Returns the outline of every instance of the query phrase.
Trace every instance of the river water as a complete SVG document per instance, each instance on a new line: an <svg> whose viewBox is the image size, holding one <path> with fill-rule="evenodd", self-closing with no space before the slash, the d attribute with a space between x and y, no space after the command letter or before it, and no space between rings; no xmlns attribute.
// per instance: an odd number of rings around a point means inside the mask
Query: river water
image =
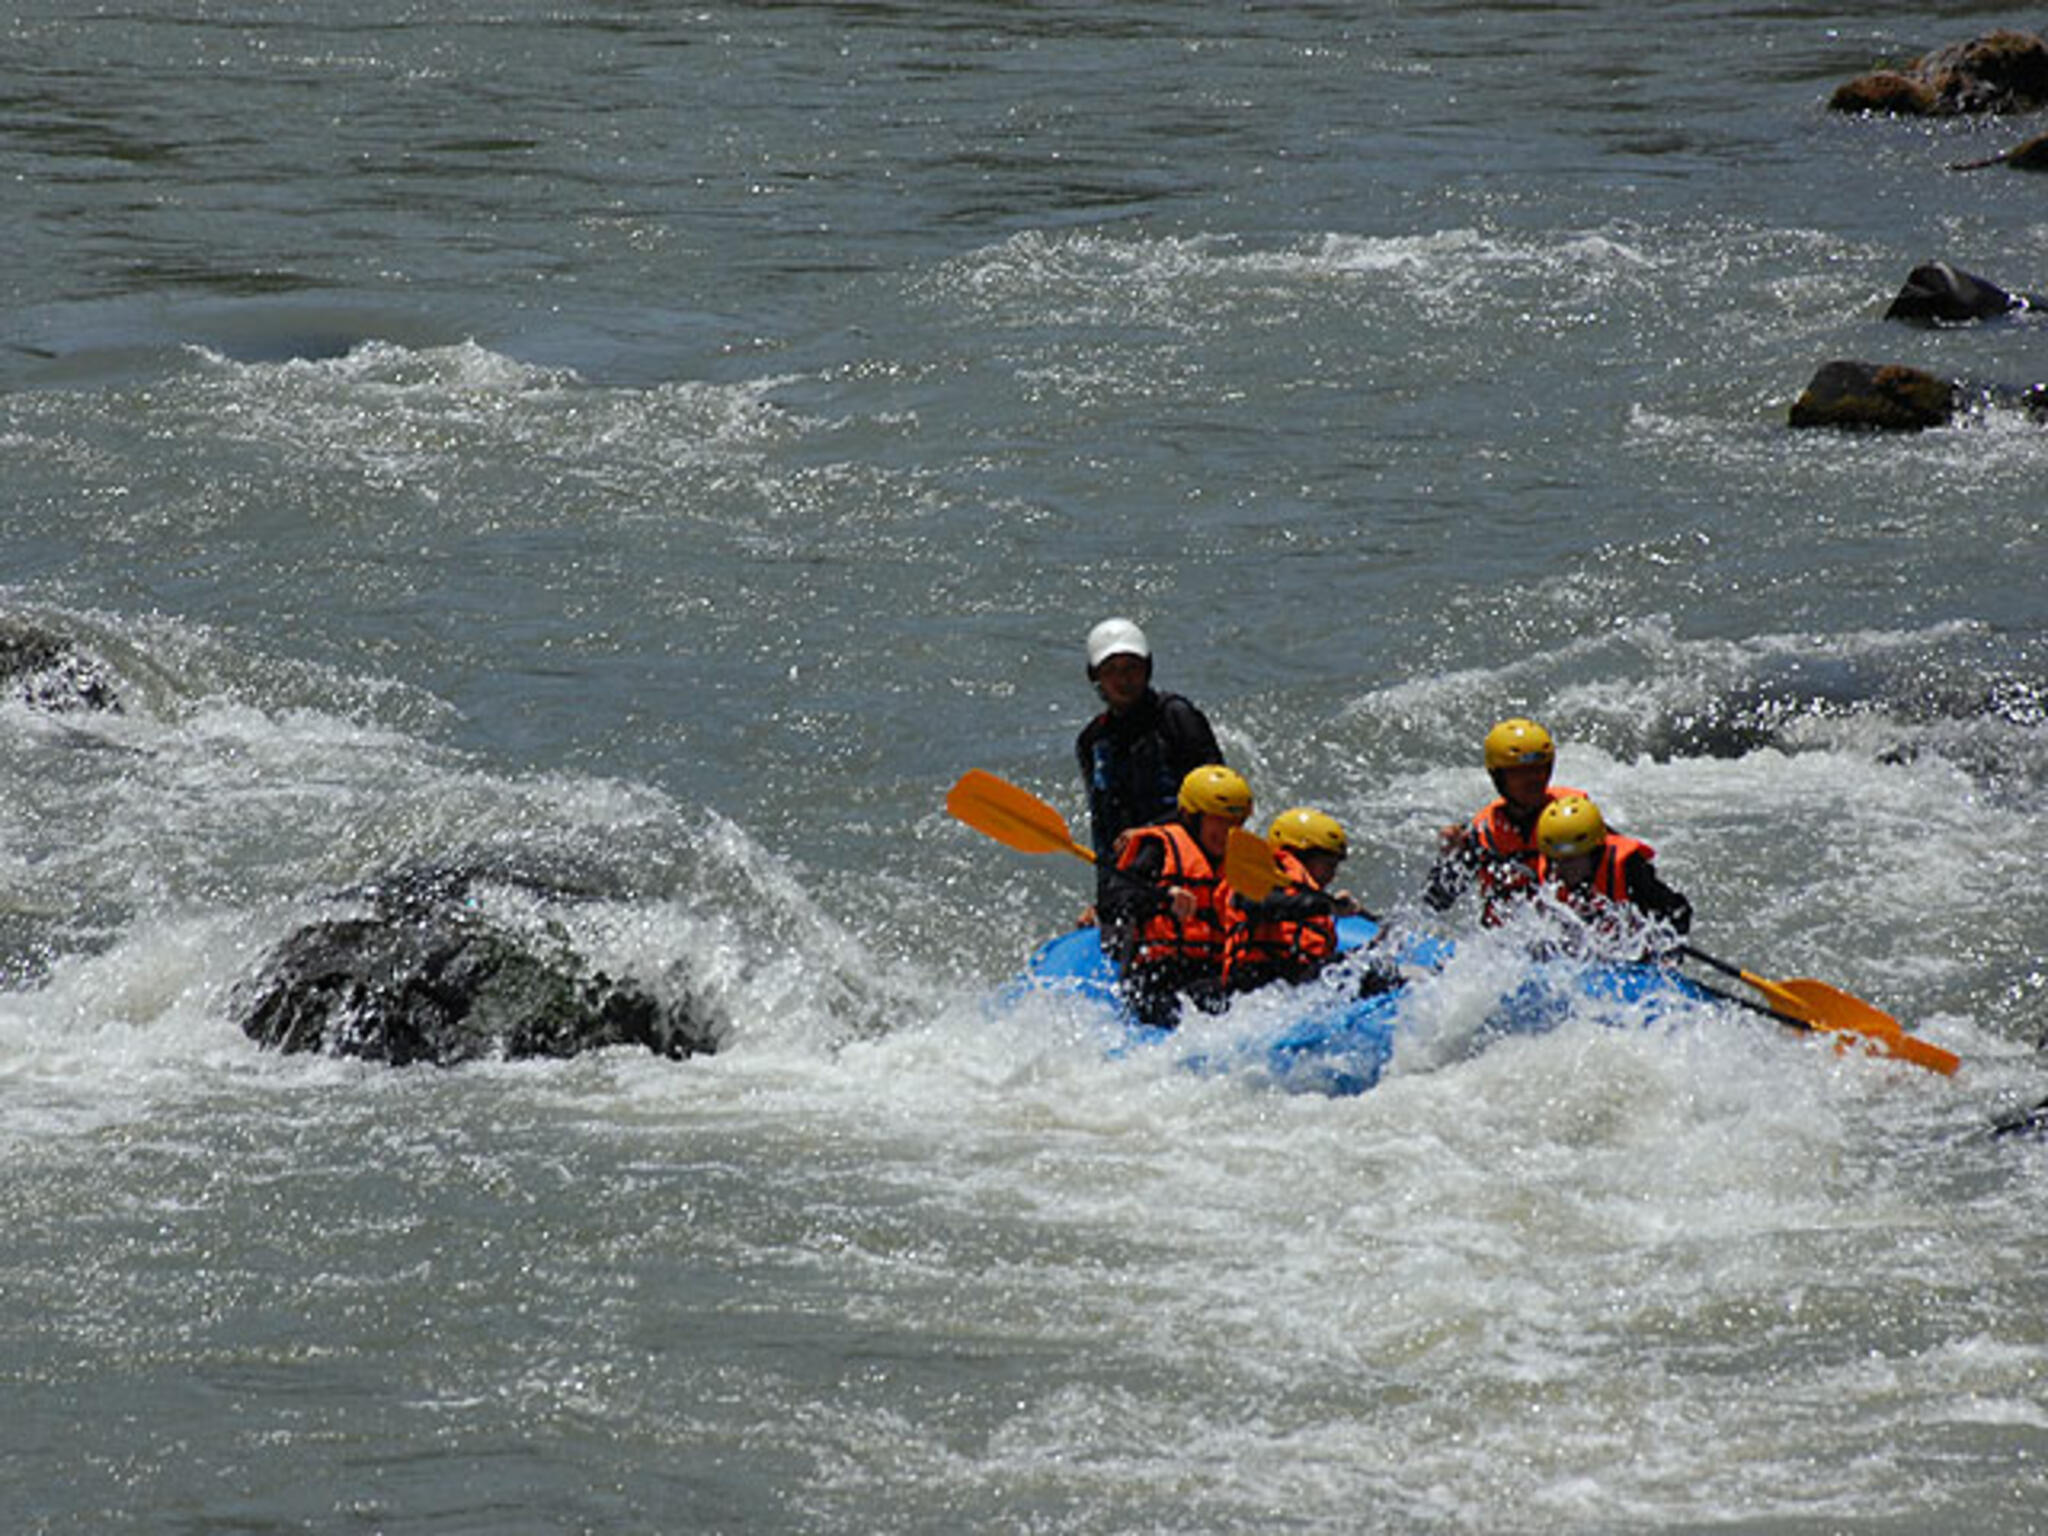
<svg viewBox="0 0 2048 1536"><path fill-rule="evenodd" d="M121 696L118 714L0 705L0 1458L11 1530L31 1532L1534 1532L2048 1531L2048 1147L1986 1129L2047 1092L2046 431L2000 410L1909 439L1790 432L1788 402L1828 358L1897 361L2006 384L2048 377L2048 327L1908 331L1880 316L1912 265L1939 256L2016 289L2048 288L2048 218L2037 177L1948 171L2039 126L1831 118L1827 91L1873 64L2038 16L1980 4L971 3L26 4L0 27L0 155L9 258L0 272L0 619L68 637ZM1767 973L1827 978L1965 1056L1955 1079L1836 1054L1760 1019L1704 1009L1649 1032L1584 1020L1475 1053L1455 996L1364 1098L1294 1096L1103 1052L1072 1006L989 999L1089 890L1080 864L998 848L943 814L953 778L986 767L1081 815L1070 743L1091 710L1079 642L1111 612L1151 630L1162 682L1199 700L1267 809L1323 804L1353 829L1347 881L1383 911L1410 913L1438 826L1481 803L1478 739L1504 713L1536 713L1562 741L1559 779L1592 790L1698 907L1697 942ZM514 858L606 892L559 917L594 962L717 1000L722 1053L401 1070L261 1053L232 1023L236 985L336 891L402 862ZM1500 976L1457 914L1474 999Z"/></svg>

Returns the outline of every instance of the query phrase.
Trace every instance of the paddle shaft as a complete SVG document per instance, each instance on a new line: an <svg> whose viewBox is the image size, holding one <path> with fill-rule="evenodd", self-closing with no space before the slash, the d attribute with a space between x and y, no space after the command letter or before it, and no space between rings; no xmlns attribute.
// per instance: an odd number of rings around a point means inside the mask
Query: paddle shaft
<svg viewBox="0 0 2048 1536"><path fill-rule="evenodd" d="M1800 1010L1801 1022L1812 1023L1803 1016L1803 1010L1797 1000L1772 981L1688 944L1679 947L1679 952L1725 974L1743 981L1783 1004L1790 1003L1793 1008Z"/></svg>
<svg viewBox="0 0 2048 1536"><path fill-rule="evenodd" d="M1807 1032L1821 1032L1817 1026L1795 1015L1784 1013L1742 995L1692 979L1690 984L1705 995Z"/></svg>
<svg viewBox="0 0 2048 1536"><path fill-rule="evenodd" d="M1746 975L1741 968L1688 944L1679 946L1679 952L1689 958L1695 959L1717 970L1740 979L1746 979Z"/></svg>

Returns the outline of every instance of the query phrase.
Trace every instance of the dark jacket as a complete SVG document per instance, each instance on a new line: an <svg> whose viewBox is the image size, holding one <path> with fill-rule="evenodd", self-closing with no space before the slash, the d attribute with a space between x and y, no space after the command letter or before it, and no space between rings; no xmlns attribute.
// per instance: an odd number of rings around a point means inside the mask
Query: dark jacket
<svg viewBox="0 0 2048 1536"><path fill-rule="evenodd" d="M1088 798L1093 843L1101 876L1115 867L1115 838L1127 829L1158 824L1175 817L1180 782L1193 768L1224 761L1212 730L1203 713L1183 696L1149 689L1131 710L1121 715L1104 710L1082 730L1076 742L1077 757Z"/></svg>

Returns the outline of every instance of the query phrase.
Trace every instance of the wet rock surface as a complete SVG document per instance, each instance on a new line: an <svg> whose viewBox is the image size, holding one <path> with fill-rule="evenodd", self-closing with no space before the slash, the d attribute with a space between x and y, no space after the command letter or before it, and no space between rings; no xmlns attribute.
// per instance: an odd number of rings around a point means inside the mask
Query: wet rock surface
<svg viewBox="0 0 2048 1536"><path fill-rule="evenodd" d="M2020 386L1982 383L1946 378L1909 365L1837 359L1822 365L1790 408L1789 421L1794 428L1833 428L1870 431L1919 431L1951 424L1966 413L1990 409L2015 410L2037 421L2048 422L2048 385Z"/></svg>
<svg viewBox="0 0 2048 1536"><path fill-rule="evenodd" d="M1915 431L1946 424L1953 419L1959 404L1959 392L1955 382L1906 365L1837 360L1823 364L1791 407L1790 423L1794 428L1832 427L1868 430Z"/></svg>
<svg viewBox="0 0 2048 1536"><path fill-rule="evenodd" d="M1841 85L1827 103L1832 110L1922 116L2024 113L2048 106L2048 43L2033 33L2002 29L1932 51L1901 68L1874 70Z"/></svg>
<svg viewBox="0 0 2048 1536"><path fill-rule="evenodd" d="M2012 293L1983 278L1944 261L1933 261L1915 267L1885 312L1885 319L1925 326L1970 324L2048 309L2048 303L2035 295Z"/></svg>
<svg viewBox="0 0 2048 1536"><path fill-rule="evenodd" d="M706 1010L687 994L675 998L632 978L614 978L592 968L557 927L536 930L489 915L475 896L481 877L473 870L416 868L347 894L358 910L305 924L272 949L255 977L238 989L232 1007L238 1026L262 1045L286 1052L312 1051L390 1063L453 1065L481 1059L563 1058L606 1047L634 1046L674 1059L716 1051L719 1031Z"/></svg>
<svg viewBox="0 0 2048 1536"><path fill-rule="evenodd" d="M70 638L26 618L0 618L0 687L31 707L51 713L82 711L119 712L121 705L110 668Z"/></svg>

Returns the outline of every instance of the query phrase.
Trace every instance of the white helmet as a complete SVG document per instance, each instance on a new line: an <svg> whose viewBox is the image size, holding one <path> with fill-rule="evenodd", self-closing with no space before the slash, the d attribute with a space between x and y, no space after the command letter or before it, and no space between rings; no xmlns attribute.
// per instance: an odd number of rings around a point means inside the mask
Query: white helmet
<svg viewBox="0 0 2048 1536"><path fill-rule="evenodd" d="M1096 625L1087 636L1088 668L1091 674L1108 658L1121 654L1129 654L1150 661L1151 651L1145 634L1134 622L1123 618L1110 618Z"/></svg>

